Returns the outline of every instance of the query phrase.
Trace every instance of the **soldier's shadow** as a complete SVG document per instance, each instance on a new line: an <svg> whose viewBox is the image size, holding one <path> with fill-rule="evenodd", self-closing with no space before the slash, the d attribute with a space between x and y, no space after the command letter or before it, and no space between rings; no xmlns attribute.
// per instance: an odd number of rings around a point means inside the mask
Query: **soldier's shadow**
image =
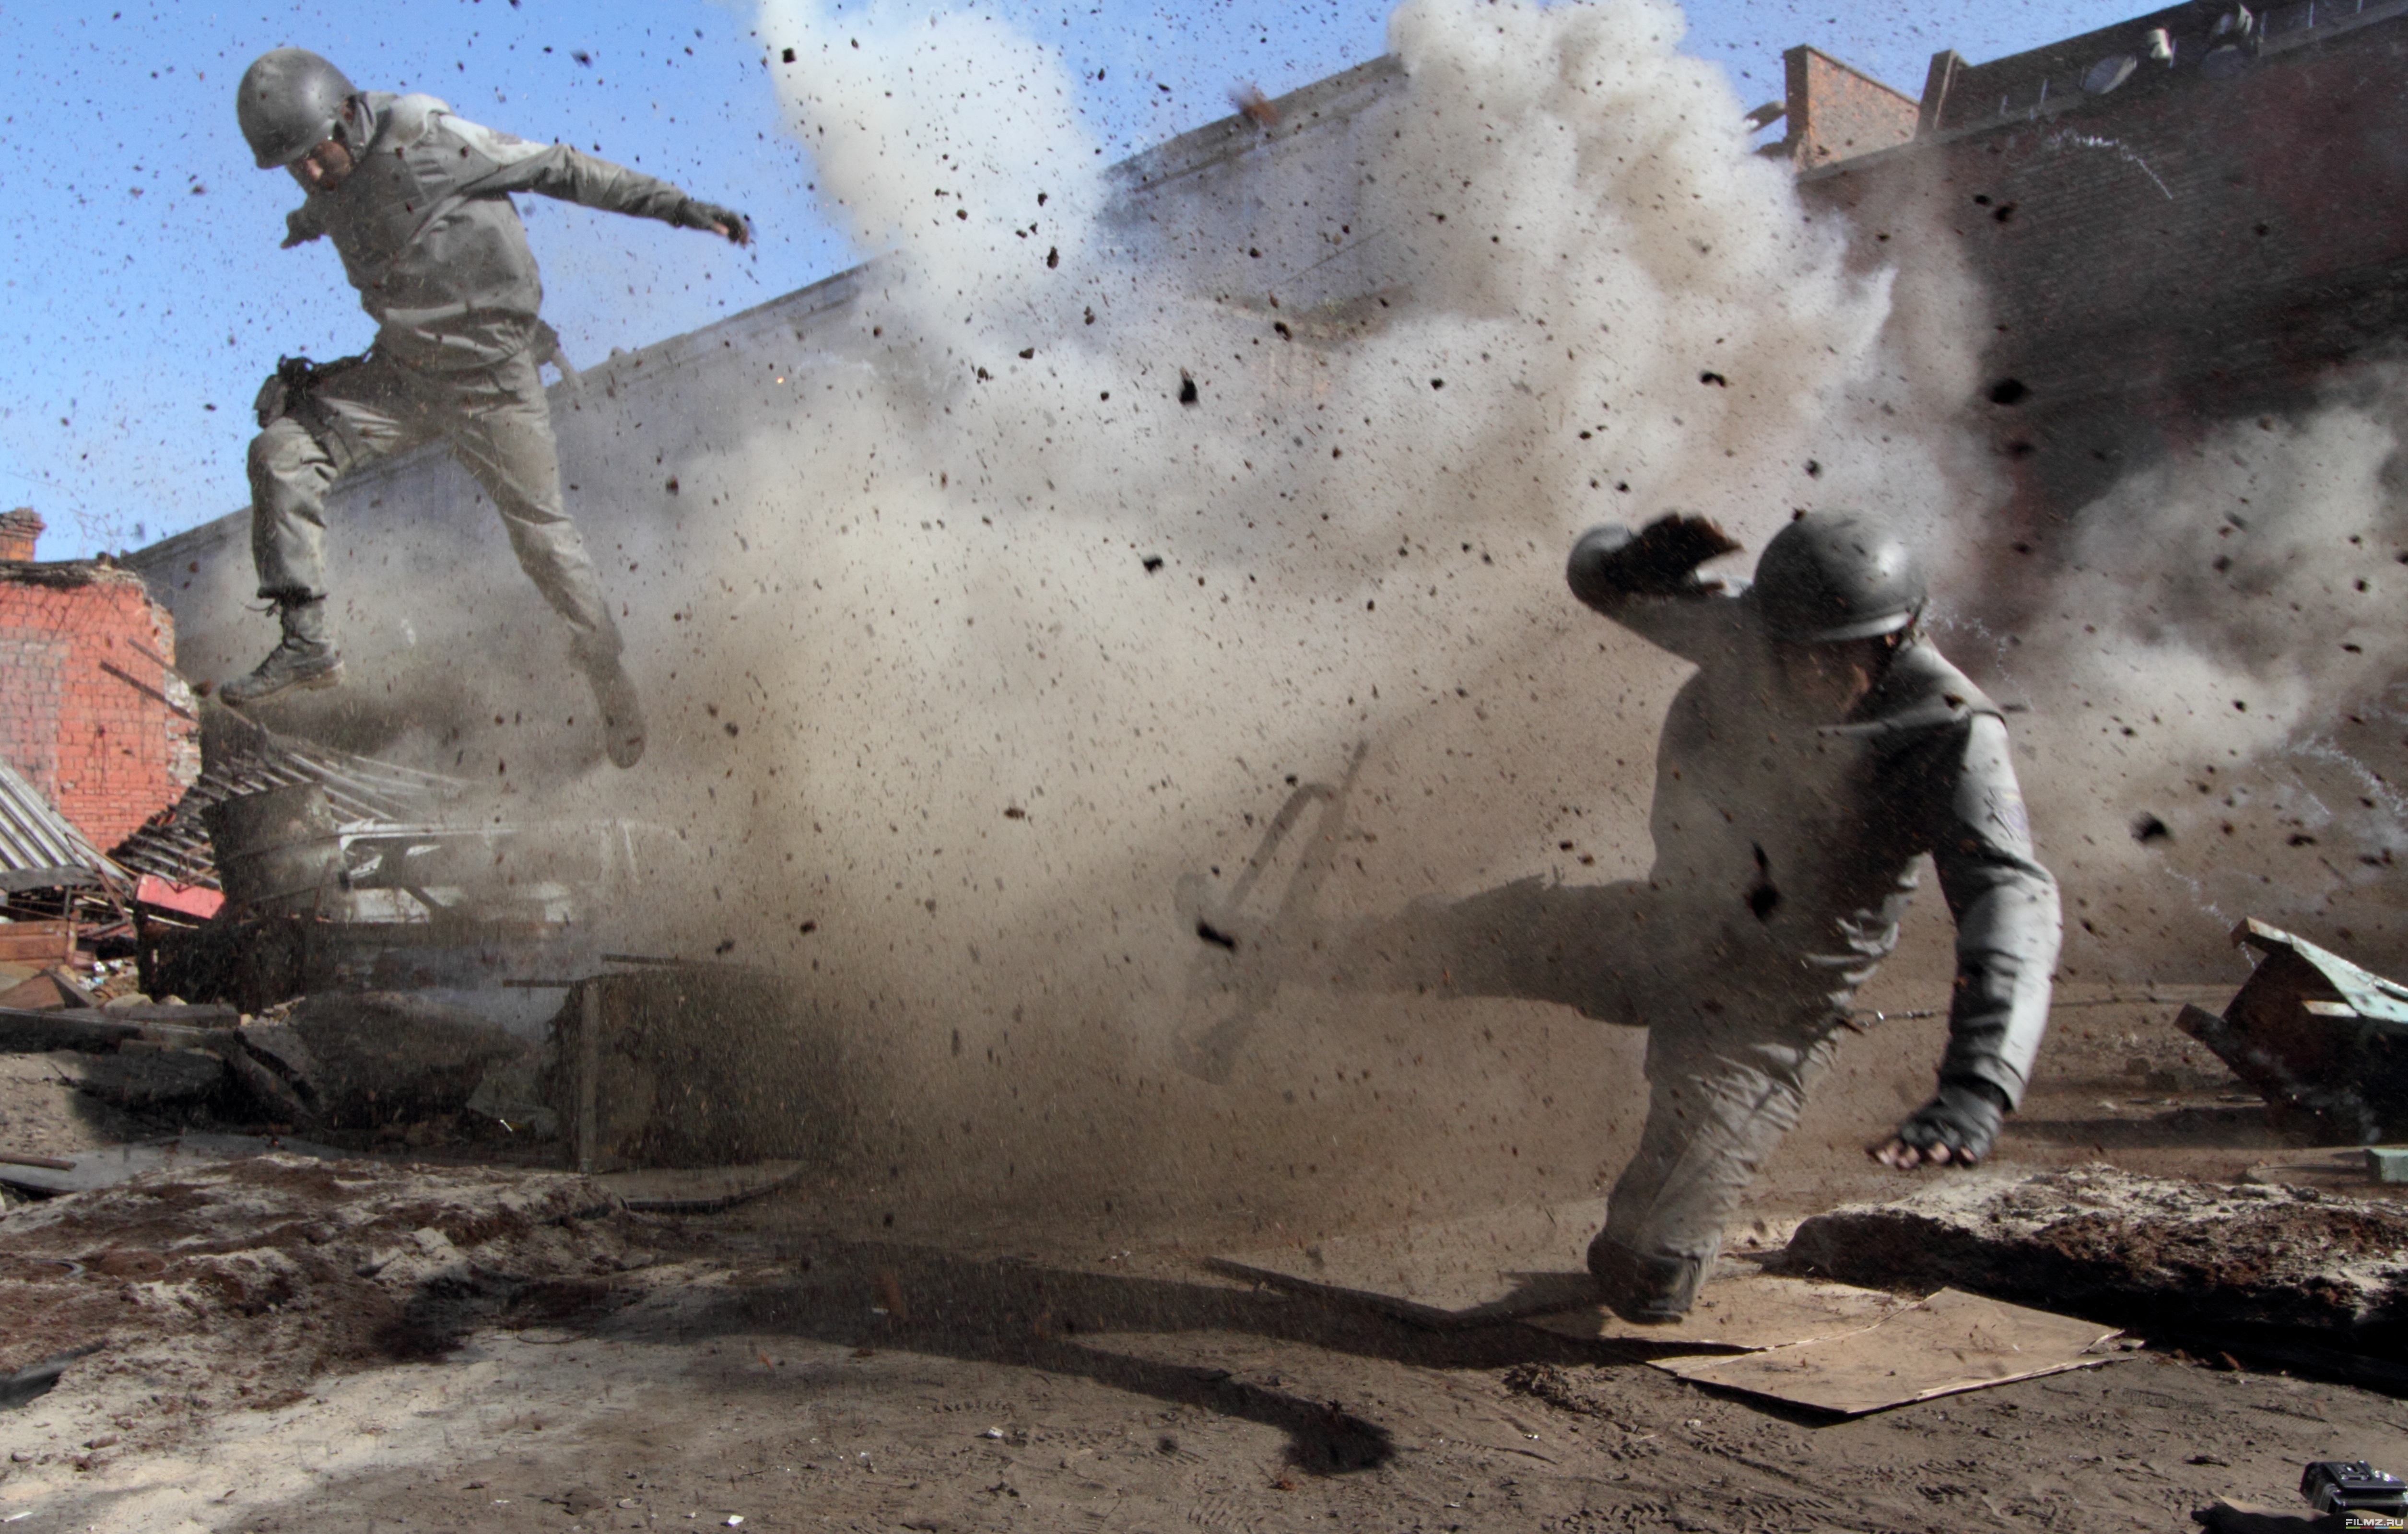
<svg viewBox="0 0 2408 1534"><path fill-rule="evenodd" d="M818 1240L794 1256L791 1281L722 1291L699 1316L681 1316L681 1334L772 1333L844 1346L892 1349L1081 1378L1161 1400L1265 1424L1287 1435L1286 1461L1306 1474L1327 1475L1369 1469L1391 1461L1397 1450L1390 1428L1334 1401L1298 1394L1272 1376L1250 1380L1232 1369L1144 1357L1125 1344L1128 1338L1226 1332L1431 1369L1494 1369L1520 1363L1598 1362L1599 1347L1509 1324L1438 1332L1353 1305L1269 1291L1162 1278L1087 1272L885 1242ZM767 1392L781 1382L767 1373L743 1377Z"/></svg>

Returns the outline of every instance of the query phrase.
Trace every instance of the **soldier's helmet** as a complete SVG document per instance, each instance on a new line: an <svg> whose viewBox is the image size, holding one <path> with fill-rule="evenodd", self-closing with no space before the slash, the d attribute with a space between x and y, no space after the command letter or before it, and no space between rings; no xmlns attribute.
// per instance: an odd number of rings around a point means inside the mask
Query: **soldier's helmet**
<svg viewBox="0 0 2408 1534"><path fill-rule="evenodd" d="M330 61L305 50L285 47L263 54L248 67L238 86L236 108L239 125L260 168L289 166L333 135L346 101L357 93L350 80Z"/></svg>
<svg viewBox="0 0 2408 1534"><path fill-rule="evenodd" d="M1872 638L1898 632L1915 623L1928 598L1926 577L1919 559L1908 543L1876 518L1856 510L1828 510L1799 516L1769 541L1757 564L1751 594L1770 633L1776 638L1797 643L1827 643Z"/></svg>

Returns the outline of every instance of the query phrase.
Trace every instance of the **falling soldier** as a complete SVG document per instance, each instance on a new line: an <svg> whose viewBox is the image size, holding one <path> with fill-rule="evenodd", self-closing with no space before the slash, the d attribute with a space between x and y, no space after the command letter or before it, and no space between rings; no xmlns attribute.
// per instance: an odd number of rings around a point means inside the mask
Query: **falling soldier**
<svg viewBox="0 0 2408 1534"><path fill-rule="evenodd" d="M1420 901L1397 916L1316 930L1311 923L1246 924L1212 913L1197 927L1273 973L1325 979L1343 987L1553 1000L1603 1023L1646 1027L1650 1113L1587 1256L1602 1297L1627 1320L1667 1323L1686 1314L1719 1252L1726 1221L1827 1068L1856 990L1894 949L1922 853L1931 854L1956 928L1956 977L1936 1095L1870 1153L1896 1168L1978 1163L2021 1097L2045 1025L2061 925L2057 884L2035 858L2000 711L1919 630L1927 587L1911 550L1868 517L1837 510L1794 520L1764 550L1753 585L1699 580L1697 566L1739 548L1708 520L1669 516L1641 530L1595 528L1573 548L1568 578L1579 600L1698 668L1672 702L1659 747L1651 824L1656 858L1646 881L1571 887L1529 879L1452 902Z"/></svg>
<svg viewBox="0 0 2408 1534"><path fill-rule="evenodd" d="M358 91L330 62L301 49L278 49L256 59L238 85L237 121L260 167L289 169L308 197L289 218L285 249L330 237L378 331L369 353L320 366L288 359L262 390L248 466L252 492L252 542L260 595L275 602L283 637L261 666L218 690L236 708L339 681L343 666L326 615L324 502L330 487L344 476L429 438L442 437L495 503L521 566L570 627L570 655L593 684L610 760L624 768L641 757L645 732L638 692L620 663L621 638L580 535L564 509L555 447L539 366L557 356L557 339L539 318L541 280L509 193L528 192L715 234L743 246L752 231L741 213L695 199L669 184L559 145L538 145L463 121L433 96Z"/></svg>

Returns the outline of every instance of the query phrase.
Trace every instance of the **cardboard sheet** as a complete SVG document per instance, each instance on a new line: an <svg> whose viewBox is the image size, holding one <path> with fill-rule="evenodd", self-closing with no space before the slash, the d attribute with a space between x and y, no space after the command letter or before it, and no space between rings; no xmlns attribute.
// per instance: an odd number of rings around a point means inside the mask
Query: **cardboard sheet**
<svg viewBox="0 0 2408 1534"><path fill-rule="evenodd" d="M1656 1360L1652 1366L1692 1381L1851 1415L2105 1362L2112 1356L2088 1351L2117 1333L2116 1328L1945 1289L1864 1331L1731 1357L1684 1357Z"/></svg>

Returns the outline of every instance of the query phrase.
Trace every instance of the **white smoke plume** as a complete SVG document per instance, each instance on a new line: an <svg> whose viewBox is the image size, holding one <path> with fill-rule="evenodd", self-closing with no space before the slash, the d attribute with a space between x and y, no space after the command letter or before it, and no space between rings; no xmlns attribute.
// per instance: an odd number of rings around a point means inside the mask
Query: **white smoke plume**
<svg viewBox="0 0 2408 1534"><path fill-rule="evenodd" d="M1240 144L1237 173L1133 199L1081 127L1059 58L988 16L769 5L760 26L799 139L869 263L838 325L688 380L671 419L589 395L563 419L565 462L621 506L603 556L655 719L645 767L556 787L566 742L522 733L514 702L487 737L421 741L428 765L459 771L484 755L509 819L638 819L681 839L644 897L613 913L616 949L767 964L794 975L887 1093L878 1156L911 1189L1244 1207L1335 1223L1369 1206L1574 1192L1619 1158L1641 1111L1637 1042L1538 1006L1283 991L1225 1089L1180 1074L1171 1049L1237 1004L1190 982L1205 951L1173 908L1184 874L1225 895L1296 782L1334 781L1369 744L1338 841L1309 813L1255 895L1260 915L1306 849L1334 868L1316 898L1334 916L1540 874L1593 882L1643 873L1656 734L1683 668L1570 602L1560 561L1584 525L1696 509L1757 548L1796 506L1870 505L1928 540L1942 646L2009 703L2042 853L2067 885L2071 974L2197 978L2230 968L2220 935L2241 914L2268 915L2379 961L2400 939L2388 878L2401 808L2379 765L2401 719L2382 612L2401 546L2396 390L2386 377L2349 380L2312 412L2234 423L2140 470L2073 521L2063 569L2036 581L1990 517L2007 490L1954 405L1972 394L1982 308L1934 238L1904 273L1851 270L1839 223L1800 208L1787 166L1757 157L1720 73L1678 52L1679 13L1649 0L1545 7L1413 0L1391 23L1406 83L1345 122ZM440 539L385 556L426 594L459 554ZM557 661L525 653L525 717L541 706ZM401 667L394 695L458 684ZM426 599L398 629L449 627Z"/></svg>
<svg viewBox="0 0 2408 1534"><path fill-rule="evenodd" d="M1799 506L1870 505L1930 541L1942 647L2010 703L2042 852L2066 883L2073 973L2216 973L2223 926L2249 912L2400 951L2388 875L2401 806L2375 765L2403 719L2383 614L2403 543L2394 387L2360 379L2313 412L2214 429L2081 511L2065 573L2034 581L1989 521L2006 488L1958 415L1985 329L1973 290L1947 265L1852 271L1838 222L1802 209L1787 165L1752 155L1742 108L1714 68L1679 54L1680 13L1656 0L1545 6L1411 0L1391 22L1406 83L1348 119L1235 147L1241 165L1134 201L1080 126L1060 59L989 16L775 1L760 26L797 136L869 262L839 322L686 379L673 414L588 395L561 423L596 540L655 719L646 764L557 785L587 735L558 669L470 595L439 595L461 551L444 540L363 555L344 601L402 662L355 687L432 696L467 684L407 660L418 628L489 637L514 701L417 744L429 766L490 772L509 818L652 822L683 849L614 920L621 949L771 965L794 976L888 1090L878 1156L907 1189L1220 1206L1336 1224L1368 1208L1584 1190L1628 1147L1643 1106L1636 1040L1532 1005L1283 992L1226 1090L1180 1075L1170 1047L1235 1005L1190 987L1202 947L1173 908L1183 874L1224 895L1296 784L1336 781L1368 744L1342 831L1306 816L1255 898L1265 910L1309 839L1329 914L1372 911L1535 874L1594 882L1643 873L1656 734L1683 668L1570 601L1561 560L1584 526L1694 509L1756 547Z"/></svg>
<svg viewBox="0 0 2408 1534"><path fill-rule="evenodd" d="M838 355L823 358L785 418L680 466L683 506L730 504L725 535L638 550L630 624L655 690L657 764L593 792L681 828L710 876L644 912L654 945L789 967L899 1082L896 1165L925 1178L1007 1188L1040 1162L1052 1181L1106 1189L1173 1168L1201 1199L1240 1173L1374 1165L1393 1139L1502 1134L1494 1160L1538 1186L1583 1185L1636 1118L1635 1045L1536 1010L1286 996L1227 1093L1171 1071L1169 1043L1228 1004L1187 992L1199 945L1171 907L1182 873L1225 889L1296 780L1333 780L1369 741L1331 908L1367 910L1540 871L1602 879L1641 871L1654 734L1679 669L1570 603L1560 561L1583 526L1684 506L1714 514L1754 544L1816 490L1806 464L1870 356L1888 308L1886 279L1848 274L1839 231L1801 214L1784 167L1751 156L1741 104L1711 65L1679 55L1680 13L1651 0L1547 7L1417 0L1391 26L1409 83L1335 134L1254 149L1262 206L1202 195L1193 222L1119 212L1056 58L986 18L767 6L761 24L799 136L874 263ZM1525 1160L1510 1125L1601 1101ZM1350 1197L1444 1197L1357 1176Z"/></svg>
<svg viewBox="0 0 2408 1534"><path fill-rule="evenodd" d="M2403 847L2401 797L2382 768L2397 753L2399 645L2388 605L2401 589L2408 514L2401 500L2401 380L2381 369L2330 380L2316 401L2294 413L2227 421L2131 474L2073 519L2070 567L2053 577L1994 658L2026 691L2035 713L2020 725L2036 822L2045 822L2069 896L2070 965L2128 978L2234 973L2240 961L2219 952L2230 926L2256 915L2395 969L2408 958L2391 861Z"/></svg>

